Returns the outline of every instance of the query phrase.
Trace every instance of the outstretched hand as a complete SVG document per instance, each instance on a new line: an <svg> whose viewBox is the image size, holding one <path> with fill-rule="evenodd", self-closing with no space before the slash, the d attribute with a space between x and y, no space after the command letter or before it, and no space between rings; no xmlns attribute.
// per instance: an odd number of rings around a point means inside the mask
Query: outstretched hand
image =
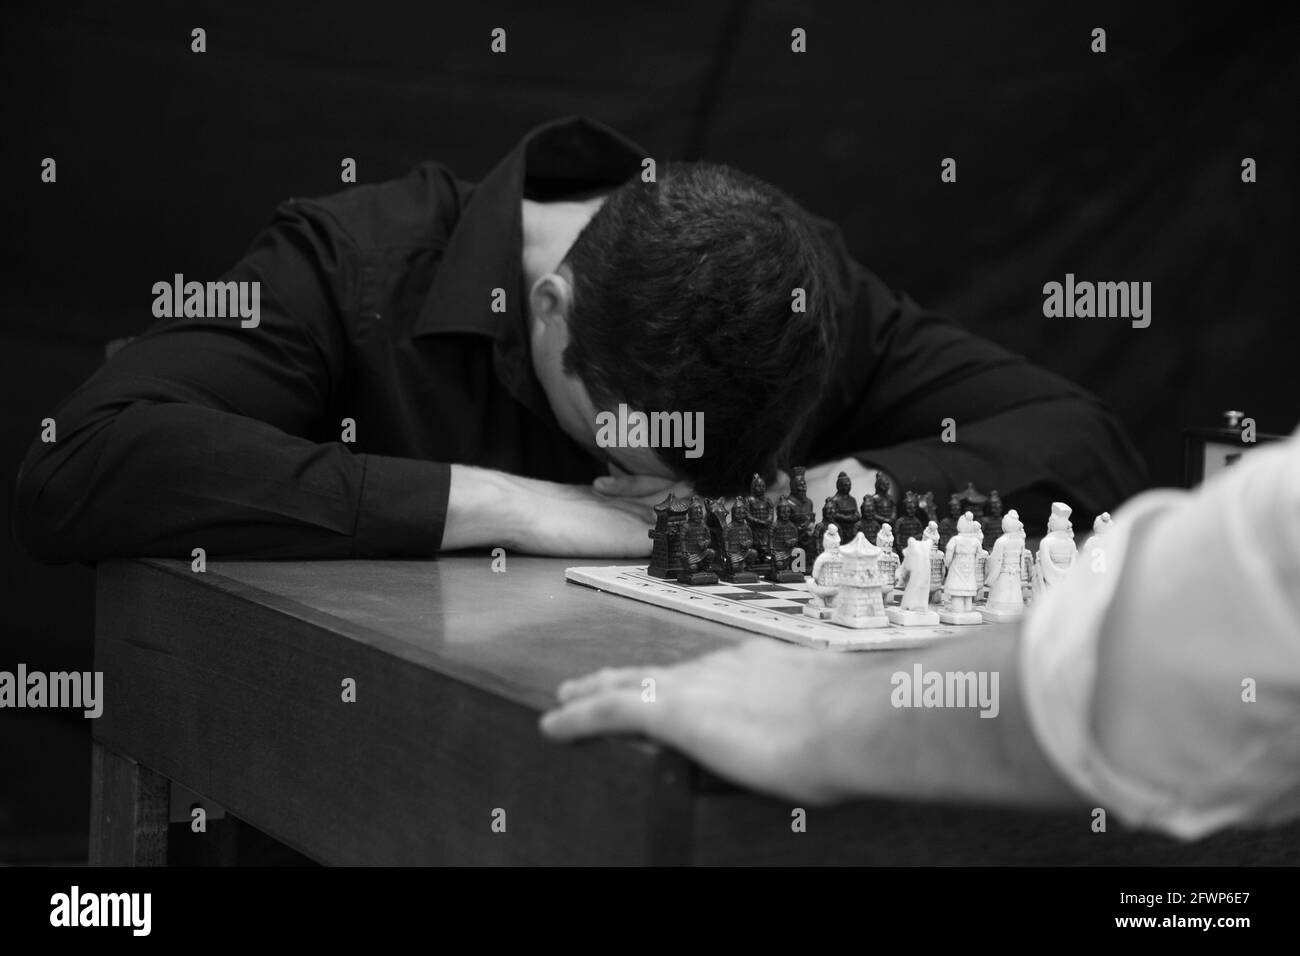
<svg viewBox="0 0 1300 956"><path fill-rule="evenodd" d="M640 733L668 744L735 783L791 799L821 804L841 795L834 784L834 762L823 743L842 722L835 713L841 701L859 699L863 689L854 685L854 663L839 657L768 641L754 640L669 668L641 667L604 670L561 684L557 695L561 706L542 716L540 728L550 738L565 741L606 733ZM849 689L849 695L835 692L836 687Z"/></svg>

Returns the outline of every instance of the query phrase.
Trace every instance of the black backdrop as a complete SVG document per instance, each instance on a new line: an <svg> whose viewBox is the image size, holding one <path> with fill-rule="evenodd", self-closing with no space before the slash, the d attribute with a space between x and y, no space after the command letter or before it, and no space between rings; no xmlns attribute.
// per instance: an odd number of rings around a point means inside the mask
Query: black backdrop
<svg viewBox="0 0 1300 956"><path fill-rule="evenodd" d="M1005 4L824 2L486 3L317 3L294 5L142 2L26 5L3 16L5 228L0 233L4 286L0 471L12 477L43 416L102 360L104 343L149 325L152 282L175 274L215 277L240 256L280 199L338 191L340 160L353 156L363 183L398 176L423 158L441 159L466 178L478 178L532 125L565 114L584 113L623 130L659 157L722 160L780 185L812 210L842 224L851 249L895 287L1099 393L1128 424L1157 484L1179 483L1181 427L1218 423L1221 409L1244 409L1267 431L1290 431L1297 423L1295 277L1300 17L1244 4L1086 3L1067 13L1033 0ZM0 715L0 859L76 855L84 845L88 726L81 718L10 712ZM87 568L46 569L27 561L8 537L0 547L6 609L0 669L90 667L91 577ZM1153 324L1138 331L1123 321L1044 319L1041 286L1070 272L1082 279L1152 281ZM958 159L958 183L939 182L940 159ZM507 54L489 52L489 31L507 29ZM791 28L807 30L808 53L790 53ZM1106 28L1108 52L1090 53L1092 28ZM40 183L40 162L57 159L57 184ZM1257 160L1259 182L1241 183L1240 161ZM206 29L208 52L190 53L192 28Z"/></svg>

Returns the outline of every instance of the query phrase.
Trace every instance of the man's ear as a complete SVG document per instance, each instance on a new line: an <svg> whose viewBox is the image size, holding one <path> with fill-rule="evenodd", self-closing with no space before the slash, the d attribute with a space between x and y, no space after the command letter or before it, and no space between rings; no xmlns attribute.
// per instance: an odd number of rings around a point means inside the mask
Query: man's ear
<svg viewBox="0 0 1300 956"><path fill-rule="evenodd" d="M529 294L529 304L531 315L551 332L561 332L567 337L567 325L573 301L573 291L571 283L562 272L552 272L540 276L534 283Z"/></svg>

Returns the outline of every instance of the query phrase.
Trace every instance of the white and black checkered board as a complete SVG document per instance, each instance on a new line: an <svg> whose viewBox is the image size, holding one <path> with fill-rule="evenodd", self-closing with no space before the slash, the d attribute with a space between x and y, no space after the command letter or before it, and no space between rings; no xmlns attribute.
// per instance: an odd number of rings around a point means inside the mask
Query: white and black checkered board
<svg viewBox="0 0 1300 956"><path fill-rule="evenodd" d="M912 627L890 626L886 628L851 629L803 615L802 608L813 596L804 584L775 584L763 580L756 584L727 584L692 586L649 576L644 566L607 566L566 568L566 580L618 595L799 644L839 650L878 650L922 646L950 638L981 633L991 625Z"/></svg>

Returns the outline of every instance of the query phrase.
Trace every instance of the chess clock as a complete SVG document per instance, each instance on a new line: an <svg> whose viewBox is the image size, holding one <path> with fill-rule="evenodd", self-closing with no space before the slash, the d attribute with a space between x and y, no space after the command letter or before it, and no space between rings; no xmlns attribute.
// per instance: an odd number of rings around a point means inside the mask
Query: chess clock
<svg viewBox="0 0 1300 956"><path fill-rule="evenodd" d="M1239 411L1224 411L1224 428L1188 428L1184 430L1184 487L1191 488L1220 471L1235 464L1242 456L1259 445L1278 440L1282 436L1257 433L1254 442L1242 441L1244 413Z"/></svg>

